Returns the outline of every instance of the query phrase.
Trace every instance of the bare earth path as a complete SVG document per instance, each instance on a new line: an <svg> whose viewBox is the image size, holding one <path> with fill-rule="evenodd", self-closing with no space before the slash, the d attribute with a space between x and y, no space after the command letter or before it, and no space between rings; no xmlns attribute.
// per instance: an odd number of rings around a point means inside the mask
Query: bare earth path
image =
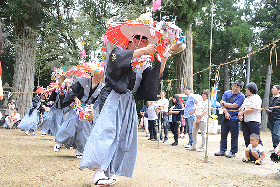
<svg viewBox="0 0 280 187"><path fill-rule="evenodd" d="M149 142L140 129L138 136L138 155L133 178L119 177L120 181L114 187L132 187L139 186L144 187L153 186L157 187L190 186L280 186L280 164L276 164L270 161L270 153L269 151L272 147L270 132L262 132L261 136L264 143L266 157L263 164L258 166L251 163L244 163L241 161L244 155L244 142L242 132L240 132L239 141L239 151L235 158L215 157L213 153L219 150L220 135L209 135L208 159L208 163L204 162L205 153L199 152L187 151L182 145L188 143L188 138L179 140L179 146L175 147L171 147L172 139L172 135L169 131L169 143L160 145L158 149L158 142ZM60 152L54 152L53 147L55 143L52 136L41 137L41 132L37 131L38 136L28 136L18 129L7 130L0 127L0 186L48 186L52 187L67 186L78 186L87 187L91 185L92 171L86 169L83 171L78 170L80 160L75 157L74 150L62 148ZM201 140L200 134L198 137L200 144ZM228 147L230 146L230 142L228 142Z"/></svg>

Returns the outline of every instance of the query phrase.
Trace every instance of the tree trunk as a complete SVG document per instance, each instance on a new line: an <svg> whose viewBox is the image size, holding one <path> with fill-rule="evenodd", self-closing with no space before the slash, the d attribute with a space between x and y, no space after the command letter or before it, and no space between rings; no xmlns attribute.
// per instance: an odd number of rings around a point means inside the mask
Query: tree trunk
<svg viewBox="0 0 280 187"><path fill-rule="evenodd" d="M272 71L272 67L269 63L267 70L266 80L265 91L265 92L262 103L262 108L266 108L269 107L269 99L271 83ZM262 131L267 131L267 124L268 120L266 110L262 110L261 115L262 115L261 128Z"/></svg>
<svg viewBox="0 0 280 187"><path fill-rule="evenodd" d="M4 53L3 52L3 45L2 32L1 19L0 22L0 54Z"/></svg>
<svg viewBox="0 0 280 187"><path fill-rule="evenodd" d="M224 66L224 89L225 91L229 90L230 86L229 85L229 71L228 64L227 64L225 65ZM225 49L224 54L224 58L223 63L227 63L228 62L229 50L229 46L226 46Z"/></svg>
<svg viewBox="0 0 280 187"><path fill-rule="evenodd" d="M13 82L13 92L15 92L13 96L16 106L19 110L19 112L23 117L27 113L31 103L33 97L34 83L35 64L36 48L36 41L37 35L31 29L27 28L23 28L21 31L16 34L17 38L15 42L15 64Z"/></svg>
<svg viewBox="0 0 280 187"><path fill-rule="evenodd" d="M191 87L192 91L193 89L193 76L190 76L191 75L193 74L193 45L192 30L192 26L190 23L189 28L186 33L186 49L176 56L176 63L175 61L176 69L176 74L178 79L181 79L181 81L176 81L176 88L175 93L181 93L184 91L184 87L187 86ZM182 78L189 76L191 77L189 77L182 82Z"/></svg>

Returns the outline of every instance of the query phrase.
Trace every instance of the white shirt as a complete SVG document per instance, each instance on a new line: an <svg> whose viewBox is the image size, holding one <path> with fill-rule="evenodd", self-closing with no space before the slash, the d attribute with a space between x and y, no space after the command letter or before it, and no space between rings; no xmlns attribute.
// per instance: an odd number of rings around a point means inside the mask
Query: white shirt
<svg viewBox="0 0 280 187"><path fill-rule="evenodd" d="M161 99L157 101L157 105L159 106L163 106L165 108L163 109L158 111L161 112L168 112L169 102L169 100L165 98L163 99Z"/></svg>
<svg viewBox="0 0 280 187"><path fill-rule="evenodd" d="M208 99L204 100L206 101L198 101L198 103L196 107L197 108L197 112L198 114L202 114L204 111L207 106L208 108ZM208 116L207 113L199 120L201 121L205 121L203 122L207 121Z"/></svg>
<svg viewBox="0 0 280 187"><path fill-rule="evenodd" d="M250 113L246 114L244 114L244 122L248 122L252 121L261 122L261 110L262 100L259 95L255 94L253 94L253 95L246 98L245 99L241 107L242 111L243 110L251 108L254 109L258 109L260 110L254 110Z"/></svg>
<svg viewBox="0 0 280 187"><path fill-rule="evenodd" d="M16 118L16 121L19 121L20 119L20 115L21 114L17 113L13 116L14 112L12 115L6 117L5 120L8 121L10 116L12 116L12 118Z"/></svg>
<svg viewBox="0 0 280 187"><path fill-rule="evenodd" d="M261 156L262 156L261 153L264 152L264 149L262 145L261 144L257 144L259 145L255 148L252 148L252 144L249 144L248 147L249 149L255 151Z"/></svg>
<svg viewBox="0 0 280 187"><path fill-rule="evenodd" d="M151 105L149 105L148 109L147 113L148 111L148 120L156 120L158 117L156 113L156 112L155 108L158 107L157 105L153 104Z"/></svg>
<svg viewBox="0 0 280 187"><path fill-rule="evenodd" d="M274 99L275 97L279 97L280 95L280 94L278 94L274 97L273 95Z"/></svg>

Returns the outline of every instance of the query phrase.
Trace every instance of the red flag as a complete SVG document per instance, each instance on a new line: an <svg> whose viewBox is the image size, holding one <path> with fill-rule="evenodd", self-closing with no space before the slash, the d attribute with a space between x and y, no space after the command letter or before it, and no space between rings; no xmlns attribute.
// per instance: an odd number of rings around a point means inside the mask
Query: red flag
<svg viewBox="0 0 280 187"><path fill-rule="evenodd" d="M2 80L2 71L1 60L0 62L0 100L4 99L3 98L3 93Z"/></svg>
<svg viewBox="0 0 280 187"><path fill-rule="evenodd" d="M153 4L154 8L154 12L159 9L161 8L161 0L155 0L155 2Z"/></svg>

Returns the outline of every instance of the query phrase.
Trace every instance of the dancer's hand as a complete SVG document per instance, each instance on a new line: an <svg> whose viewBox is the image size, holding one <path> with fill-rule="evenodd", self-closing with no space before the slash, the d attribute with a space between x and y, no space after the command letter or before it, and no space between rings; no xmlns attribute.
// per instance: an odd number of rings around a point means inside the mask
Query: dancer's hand
<svg viewBox="0 0 280 187"><path fill-rule="evenodd" d="M148 45L142 49L146 52L144 53L151 53L155 51L156 47L156 45L154 44L150 44Z"/></svg>
<svg viewBox="0 0 280 187"><path fill-rule="evenodd" d="M80 100L76 97L74 98L75 104L76 104L80 106L82 105Z"/></svg>

